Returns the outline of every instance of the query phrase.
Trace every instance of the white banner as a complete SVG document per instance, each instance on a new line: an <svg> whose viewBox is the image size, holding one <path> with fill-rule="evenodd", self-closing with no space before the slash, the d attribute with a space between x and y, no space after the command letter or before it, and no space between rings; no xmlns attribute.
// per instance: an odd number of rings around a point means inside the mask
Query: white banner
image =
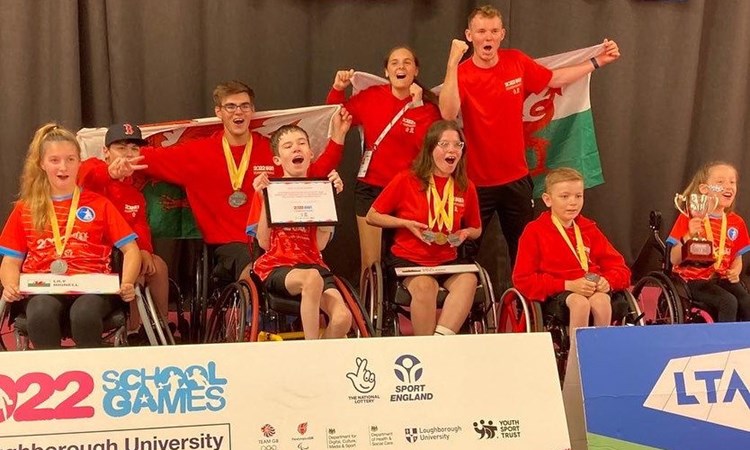
<svg viewBox="0 0 750 450"><path fill-rule="evenodd" d="M484 448L564 450L570 447L549 334L534 334L370 339L304 342L223 344L199 346L16 352L4 353L0 370L0 450L175 450L196 449L277 450L350 449L479 449Z"/></svg>

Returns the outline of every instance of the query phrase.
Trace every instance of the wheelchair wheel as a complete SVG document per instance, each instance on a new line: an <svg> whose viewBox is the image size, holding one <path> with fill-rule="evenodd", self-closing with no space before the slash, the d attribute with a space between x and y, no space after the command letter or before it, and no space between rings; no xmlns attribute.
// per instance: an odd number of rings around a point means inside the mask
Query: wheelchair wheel
<svg viewBox="0 0 750 450"><path fill-rule="evenodd" d="M643 322L647 325L673 324L684 323L683 312L680 301L677 297L676 290L670 280L664 275L658 272L654 272L640 279L633 288L632 295L640 306L644 315Z"/></svg>
<svg viewBox="0 0 750 450"><path fill-rule="evenodd" d="M246 300L246 305L245 320L246 324L245 331L245 341L253 342L257 342L260 331L260 313L261 293L259 287L262 285L260 280L255 274L251 272L251 278L250 282L240 279L239 284L244 293Z"/></svg>
<svg viewBox="0 0 750 450"><path fill-rule="evenodd" d="M710 313L700 308L695 307L691 307L689 311L688 310L686 314L685 323L714 323L715 321Z"/></svg>
<svg viewBox="0 0 750 450"><path fill-rule="evenodd" d="M232 342L242 342L245 337L245 333L247 306L247 301L245 293L239 283L232 283L223 289L216 302L207 323L207 328L205 334L205 343Z"/></svg>
<svg viewBox="0 0 750 450"><path fill-rule="evenodd" d="M8 310L7 304L4 300L0 300L0 351L6 351L8 350L4 342L5 334L10 332L11 327L9 321L11 320L9 319L10 313L6 314L6 310Z"/></svg>
<svg viewBox="0 0 750 450"><path fill-rule="evenodd" d="M339 277L334 277L336 285L349 309L352 315L353 323L353 327L356 337L370 337L374 336L374 331L367 312L350 283L346 280Z"/></svg>
<svg viewBox="0 0 750 450"><path fill-rule="evenodd" d="M621 317L615 317L614 302L613 303L613 318L612 325L617 326L641 326L645 325L644 314L641 309L638 300L632 295L630 291L625 290L623 291L618 291L615 295L619 294L626 304L626 310Z"/></svg>
<svg viewBox="0 0 750 450"><path fill-rule="evenodd" d="M167 323L163 316L154 302L150 292L150 288L146 286L144 299L149 321L155 331L158 343L156 345L175 345L174 339Z"/></svg>
<svg viewBox="0 0 750 450"><path fill-rule="evenodd" d="M383 297L384 293L383 286L383 272L380 264L377 262L365 269L361 282L361 294L364 301L364 307L369 319L373 332L372 336L382 336L384 324L383 321Z"/></svg>
<svg viewBox="0 0 750 450"><path fill-rule="evenodd" d="M524 333L533 331L530 311L526 300L518 290L514 288L508 288L501 296L498 307L500 309L499 316L499 321L497 327L497 332L504 333Z"/></svg>
<svg viewBox="0 0 750 450"><path fill-rule="evenodd" d="M473 334L479 334L494 333L498 332L499 314L499 308L495 299L489 274L481 265L476 264L479 270L478 275L478 286L476 295L481 295L481 302L477 302L473 305L469 315L470 321L470 332Z"/></svg>

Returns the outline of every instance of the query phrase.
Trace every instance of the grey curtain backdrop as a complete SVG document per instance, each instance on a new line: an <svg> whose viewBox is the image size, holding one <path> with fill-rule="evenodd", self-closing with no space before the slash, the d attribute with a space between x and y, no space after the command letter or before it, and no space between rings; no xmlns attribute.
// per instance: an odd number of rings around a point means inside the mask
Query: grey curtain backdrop
<svg viewBox="0 0 750 450"><path fill-rule="evenodd" d="M7 217L18 190L18 177L31 134L40 124L54 119L71 128L105 126L114 121L154 122L213 115L211 92L216 83L230 79L244 80L256 89L259 110L322 104L337 69L352 68L381 74L384 54L393 46L406 42L418 52L422 64L420 78L427 86L441 83L451 38L462 37L468 11L481 2L462 0L319 0L104 0L0 0L0 219ZM607 37L617 39L623 55L618 62L593 74L592 103L606 184L587 191L585 213L595 219L628 260L632 261L646 236L648 210L662 209L669 227L674 216L672 198L700 163L716 158L732 162L744 173L750 166L745 150L748 145L750 45L750 2L743 0L689 0L682 2L631 0L506 0L493 2L503 12L508 33L505 44L538 57L592 45ZM350 188L340 198L341 225L326 256L335 271L355 280L358 263L358 249L351 188L358 159L357 136L351 132L341 171ZM501 241L494 238L484 247L481 258L502 285L506 275ZM750 211L746 187L740 187L739 213ZM496 223L490 233L498 235Z"/></svg>

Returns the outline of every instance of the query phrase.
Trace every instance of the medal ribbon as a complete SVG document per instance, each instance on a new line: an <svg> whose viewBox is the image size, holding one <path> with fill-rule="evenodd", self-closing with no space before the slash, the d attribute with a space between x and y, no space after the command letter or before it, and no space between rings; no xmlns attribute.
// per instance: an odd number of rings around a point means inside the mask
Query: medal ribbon
<svg viewBox="0 0 750 450"><path fill-rule="evenodd" d="M448 232L452 231L454 219L454 182L453 177L449 177L443 189L442 196L438 193L433 176L430 176L429 185L427 192L427 198L429 210L428 219L429 228L432 229L437 223L438 231L444 226Z"/></svg>
<svg viewBox="0 0 750 450"><path fill-rule="evenodd" d="M714 259L715 257L714 269L718 270L723 260L725 251L727 231L727 218L725 213L722 213L721 227L719 241L719 248L714 250ZM704 217L704 227L706 235L709 241L714 244L713 234L708 215Z"/></svg>
<svg viewBox="0 0 750 450"><path fill-rule="evenodd" d="M245 175L248 169L253 146L252 134L250 137L246 145L240 162L239 167L235 165L235 161L228 141L225 136L222 139L222 145L230 180L233 190L238 191L241 189Z"/></svg>
<svg viewBox="0 0 750 450"><path fill-rule="evenodd" d="M80 197L80 189L76 186L74 190L72 199L65 228L65 235L61 237L59 225L53 204L50 201L48 212L50 219L54 243L57 256L61 258L69 238L71 236L74 225Z"/></svg>
<svg viewBox="0 0 750 450"><path fill-rule="evenodd" d="M588 272L589 264L583 243L581 232L577 224L573 220L573 224L576 241L576 246L574 247L559 219L552 213L552 221L570 249L579 261L582 269L586 272Z"/></svg>

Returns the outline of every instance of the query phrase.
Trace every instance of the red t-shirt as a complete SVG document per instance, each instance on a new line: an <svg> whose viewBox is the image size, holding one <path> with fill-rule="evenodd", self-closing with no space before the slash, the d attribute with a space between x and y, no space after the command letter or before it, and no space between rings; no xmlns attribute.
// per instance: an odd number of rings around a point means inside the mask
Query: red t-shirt
<svg viewBox="0 0 750 450"><path fill-rule="evenodd" d="M247 237L243 231L250 209L249 201L236 209L228 203L229 196L233 193L222 145L223 130L207 138L190 141L174 146L160 148L145 147L140 151L144 157L143 163L149 166L144 171L147 175L184 187L190 205L205 242L211 244L224 244L234 242L247 242ZM241 189L250 199L255 194L251 183L258 174L265 172L272 176L281 176L283 172L279 166L275 166L269 139L253 131L253 147L248 170L244 178ZM310 170L310 176L324 176L338 165L343 154L343 146L331 141ZM240 162L245 146L230 146L236 165Z"/></svg>
<svg viewBox="0 0 750 450"><path fill-rule="evenodd" d="M467 151L469 178L478 186L482 187L502 185L519 179L528 174L528 168L525 156L525 149L523 125L523 102L530 93L539 93L548 85L552 75L550 70L538 64L519 50L498 49L499 61L493 68L478 68L470 58L460 64L458 70L458 85Z"/></svg>
<svg viewBox="0 0 750 450"><path fill-rule="evenodd" d="M91 273L111 273L110 258L113 245L119 248L136 239L136 235L112 203L104 197L89 190L82 190L72 232L61 257L68 263L68 274ZM52 262L57 259L51 226L48 224L43 231L34 231L29 210L23 202L19 200L15 205L0 236L0 254L24 260L21 271L25 273L49 273ZM53 201L56 215L60 229L60 233L64 236L72 195Z"/></svg>
<svg viewBox="0 0 750 450"><path fill-rule="evenodd" d="M78 175L78 184L85 189L91 190L109 199L117 208L138 237L138 245L140 249L153 253L153 248L150 228L147 220L145 199L140 190L141 182L137 177L128 177L122 180L116 180L111 178L108 172L108 166L104 161L97 158L89 158L81 165Z"/></svg>
<svg viewBox="0 0 750 450"><path fill-rule="evenodd" d="M293 267L299 264L315 264L327 268L317 244L317 226L298 226L294 227L272 227L270 233L270 245L268 250L254 262L253 271L263 280L267 278L271 271L277 268L285 266ZM261 211L264 203L264 198L257 192L253 197L247 222L246 233L251 237L255 238Z"/></svg>
<svg viewBox="0 0 750 450"><path fill-rule="evenodd" d="M739 215L730 211L727 215L727 225L724 255L718 270L712 265L708 267L699 267L688 265L678 265L673 267L673 271L685 280L708 280L716 273L721 277L726 277L726 273L733 260L750 250L750 240L745 222ZM676 245L688 232L688 225L689 219L680 213L671 231L667 241ZM721 216L708 216L713 236L713 245L715 251L719 249L721 230ZM706 237L703 228L700 236Z"/></svg>
<svg viewBox="0 0 750 450"><path fill-rule="evenodd" d="M438 106L426 101L423 106L408 109L388 132L374 152L365 177L359 179L363 182L380 187L387 185L399 171L408 170L421 149L425 134L432 123L441 118ZM355 95L346 101L345 92L331 89L326 100L329 105L342 103L352 116L353 124L363 126L365 148L370 149L385 128L402 108L410 102L412 98L399 99L393 95L390 85L371 86Z"/></svg>
<svg viewBox="0 0 750 450"><path fill-rule="evenodd" d="M384 189L375 201L372 206L377 212L423 223L428 224L429 207L426 192L422 187L421 183L414 173L410 171L403 171L397 175ZM457 249L448 243L440 245L436 243L426 244L405 228L395 229L394 241L391 250L394 255L423 266L435 266L457 259ZM456 188L454 202L454 221L453 232L466 228L481 228L481 220L476 189L470 181L465 193L460 191ZM434 176L437 192L442 193L448 178ZM442 232L447 234L445 229L439 230L436 225L432 230Z"/></svg>
<svg viewBox="0 0 750 450"><path fill-rule="evenodd" d="M565 241L552 221L550 212L546 211L538 218L527 225L520 238L517 257L512 276L513 285L528 299L543 300L550 296L564 291L564 281L577 279L586 275L579 261ZM589 272L605 277L613 290L623 289L629 286L631 274L622 255L615 249L597 226L595 222L580 215L574 219L580 229L583 242L589 263ZM564 229L575 249L577 243L573 226Z"/></svg>

